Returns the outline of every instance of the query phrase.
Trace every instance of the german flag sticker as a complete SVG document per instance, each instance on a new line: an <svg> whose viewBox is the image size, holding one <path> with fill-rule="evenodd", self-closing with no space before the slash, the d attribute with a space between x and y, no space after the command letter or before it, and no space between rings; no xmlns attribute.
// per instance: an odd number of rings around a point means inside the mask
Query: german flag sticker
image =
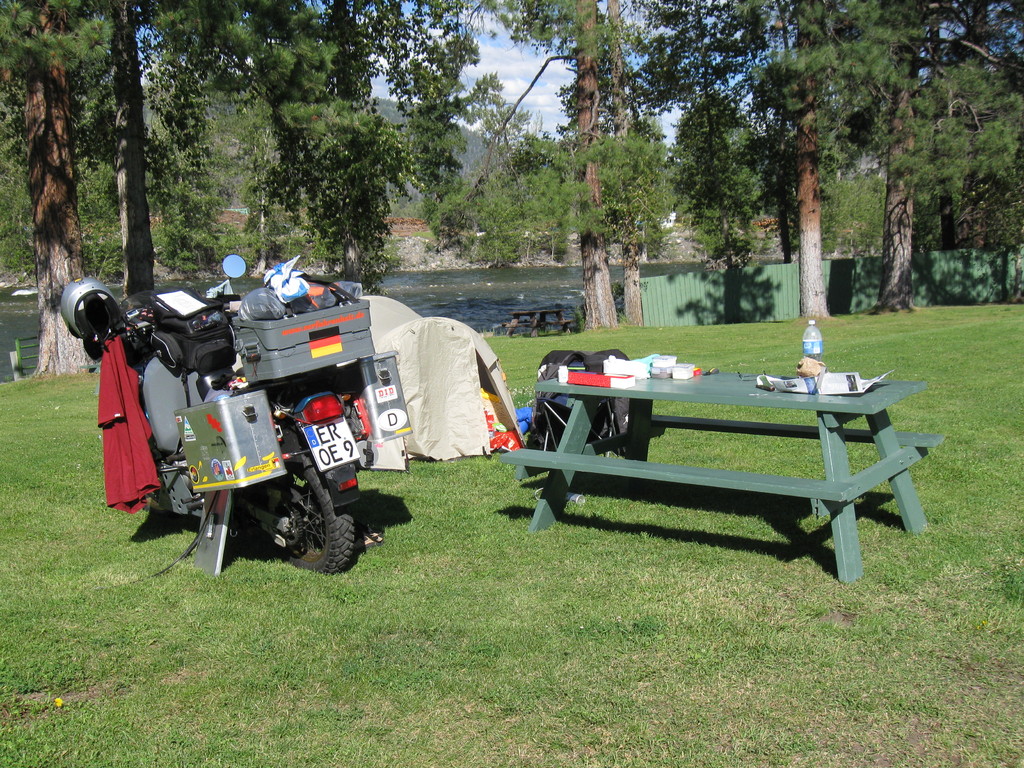
<svg viewBox="0 0 1024 768"><path fill-rule="evenodd" d="M340 328L329 328L310 331L309 340L311 357L315 359L342 352L343 348L342 346Z"/></svg>

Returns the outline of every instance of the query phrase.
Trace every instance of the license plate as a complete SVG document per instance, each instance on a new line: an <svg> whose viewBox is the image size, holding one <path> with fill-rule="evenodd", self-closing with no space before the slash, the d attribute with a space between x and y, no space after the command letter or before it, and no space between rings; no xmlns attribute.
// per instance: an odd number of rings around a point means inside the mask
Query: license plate
<svg viewBox="0 0 1024 768"><path fill-rule="evenodd" d="M348 426L344 419L333 423L304 426L303 431L312 453L315 463L320 471L326 471L335 467L354 461L358 458L358 453L356 443Z"/></svg>

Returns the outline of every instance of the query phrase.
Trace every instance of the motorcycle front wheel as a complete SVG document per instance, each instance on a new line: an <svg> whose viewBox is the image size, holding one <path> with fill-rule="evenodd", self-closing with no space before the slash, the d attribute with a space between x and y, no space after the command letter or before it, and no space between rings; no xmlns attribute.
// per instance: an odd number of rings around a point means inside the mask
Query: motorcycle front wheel
<svg viewBox="0 0 1024 768"><path fill-rule="evenodd" d="M339 573L351 568L357 558L355 524L352 516L335 509L331 501L330 494L322 479L313 466L306 466L301 476L294 476L291 491L291 516L293 528L297 534L297 542L291 547L290 563L297 567L327 574Z"/></svg>

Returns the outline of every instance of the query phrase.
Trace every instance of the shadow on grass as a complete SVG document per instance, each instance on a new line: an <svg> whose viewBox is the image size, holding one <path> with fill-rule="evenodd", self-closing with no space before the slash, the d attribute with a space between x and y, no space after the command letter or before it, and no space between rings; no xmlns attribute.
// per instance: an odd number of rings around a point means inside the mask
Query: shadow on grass
<svg viewBox="0 0 1024 768"><path fill-rule="evenodd" d="M610 532L647 536L666 540L769 555L785 563L806 557L813 560L826 572L836 574L835 552L825 544L833 537L828 520L823 518L820 526L807 533L798 522L812 514L810 501L791 497L731 490L682 486L669 483L648 482L631 485L627 479L610 482L604 477L599 483L581 477L573 482L573 493L611 499L638 500L672 507L761 519L787 541L779 542L685 528L680 525L665 525L616 521L577 512L571 503L558 518L559 523ZM893 499L889 494L870 492L859 499L856 508L857 517L902 530L902 523L898 514L883 507ZM532 518L533 508L517 506L504 508L498 512L512 519ZM543 477L525 484L526 488L543 488ZM685 518L679 516L678 523L685 523Z"/></svg>
<svg viewBox="0 0 1024 768"><path fill-rule="evenodd" d="M376 490L361 491L361 498L350 506L349 510L357 524L364 524L385 533L389 526L403 525L411 521L412 517L403 499L399 497L382 493ZM228 567L236 560L276 561L287 562L290 556L288 551L272 543L269 535L251 524L229 541L225 552L224 567Z"/></svg>
<svg viewBox="0 0 1024 768"><path fill-rule="evenodd" d="M145 513L145 518L129 540L135 543L143 543L184 532L190 532L194 533L197 529L199 517L178 515L168 512L151 510Z"/></svg>
<svg viewBox="0 0 1024 768"><path fill-rule="evenodd" d="M234 523L239 526L227 543L223 564L226 569L235 560L287 561L289 553L272 542L269 535L247 520L235 517ZM404 525L413 519L402 497L385 494L375 490L363 491L359 500L351 505L350 512L357 522L385 532L389 526ZM143 543L167 536L188 532L194 535L199 524L199 518L194 516L182 516L164 512L150 511L130 539L134 543Z"/></svg>
<svg viewBox="0 0 1024 768"><path fill-rule="evenodd" d="M362 491L360 500L352 506L352 513L357 521L365 523L373 528L384 529L390 526L404 525L411 522L413 518L403 498L399 496L390 495L377 490Z"/></svg>

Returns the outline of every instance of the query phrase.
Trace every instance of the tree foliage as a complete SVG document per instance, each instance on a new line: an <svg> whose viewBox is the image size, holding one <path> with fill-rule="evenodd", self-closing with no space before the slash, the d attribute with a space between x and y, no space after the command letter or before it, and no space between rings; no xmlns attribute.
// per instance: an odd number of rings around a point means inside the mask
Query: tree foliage
<svg viewBox="0 0 1024 768"><path fill-rule="evenodd" d="M392 265L383 246L388 230L385 218L397 197L415 188L443 243L462 245L481 264L516 264L542 251L559 254L578 233L584 258L588 322L611 324L606 245L621 242L624 266L657 241L655 223L677 195L714 262L741 265L759 246L752 219L777 228L783 256L790 259L790 230L802 226L802 249L816 228L826 250L846 254L882 253L885 269L878 305L896 309L910 306L909 255L913 249L1018 246L1024 229L1024 12L1020 0L949 0L945 2L857 0L641 0L622 10L616 0L489 0L480 7L461 0L416 0L406 3L166 0L130 4L122 0L0 1L0 124L0 269L41 273L51 317L55 283L86 270L116 279L131 248L119 240L117 210L124 211L125 94L145 84L146 125L134 124L133 142L146 143L144 187L135 172L137 210L152 209L157 258L181 271L211 266L226 249L251 251L261 268L301 250L373 287ZM496 16L516 42L573 65L578 80L563 96L572 124L556 139L530 133L530 116L508 105L496 76L485 76L467 93L463 76L478 54L471 19L483 8ZM60 118L25 134L27 97L46 83ZM483 170L463 167L464 133L460 120L478 130L489 147ZM216 220L226 208L248 207L249 226L226 243ZM668 151L646 116L668 109L680 115ZM48 175L40 160L47 141L65 169ZM395 110L381 110L375 96L385 87L396 100ZM137 44L142 61L133 73L128 42ZM61 205L39 205L45 192L64 196Z"/></svg>
<svg viewBox="0 0 1024 768"><path fill-rule="evenodd" d="M760 197L752 159L750 96L759 68L765 61L766 42L759 34L763 22L754 5L737 3L706 3L699 0L674 0L648 4L649 25L659 30L645 40L642 49L648 58L641 74L641 92L647 104L661 111L675 106L680 112L672 154L673 183L712 261L728 267L744 265L752 253L753 241L749 225Z"/></svg>
<svg viewBox="0 0 1024 768"><path fill-rule="evenodd" d="M256 11L240 18L238 38L232 41L233 67L252 98L265 103L276 143L274 172L268 176L274 196L295 213L304 210L318 250L328 265L343 265L347 277L376 285L388 266L382 247L389 230L384 220L390 205L390 191L421 180L435 189L445 186L454 174L458 135L454 117L461 111L459 72L475 55L475 46L463 23L464 4L458 0L426 0L405 4L368 4L346 0L320 4L300 4L284 12L275 4L258 4ZM404 133L375 110L371 93L375 78L387 79L407 120Z"/></svg>
<svg viewBox="0 0 1024 768"><path fill-rule="evenodd" d="M888 310L912 307L909 262L915 230L940 232L943 246L999 244L987 233L1007 230L987 220L1005 221L1004 213L988 209L974 193L975 188L1022 188L1011 176L1016 162L1005 161L1018 155L1021 136L1020 74L1021 8L1019 3L958 0L946 3L930 3L908 0L884 5L863 0L849 3L850 23L859 33L842 48L843 60L840 72L853 93L861 92L881 117L876 151L883 158L887 182L883 247L883 276L878 305ZM932 212L930 223L921 218L926 209Z"/></svg>

